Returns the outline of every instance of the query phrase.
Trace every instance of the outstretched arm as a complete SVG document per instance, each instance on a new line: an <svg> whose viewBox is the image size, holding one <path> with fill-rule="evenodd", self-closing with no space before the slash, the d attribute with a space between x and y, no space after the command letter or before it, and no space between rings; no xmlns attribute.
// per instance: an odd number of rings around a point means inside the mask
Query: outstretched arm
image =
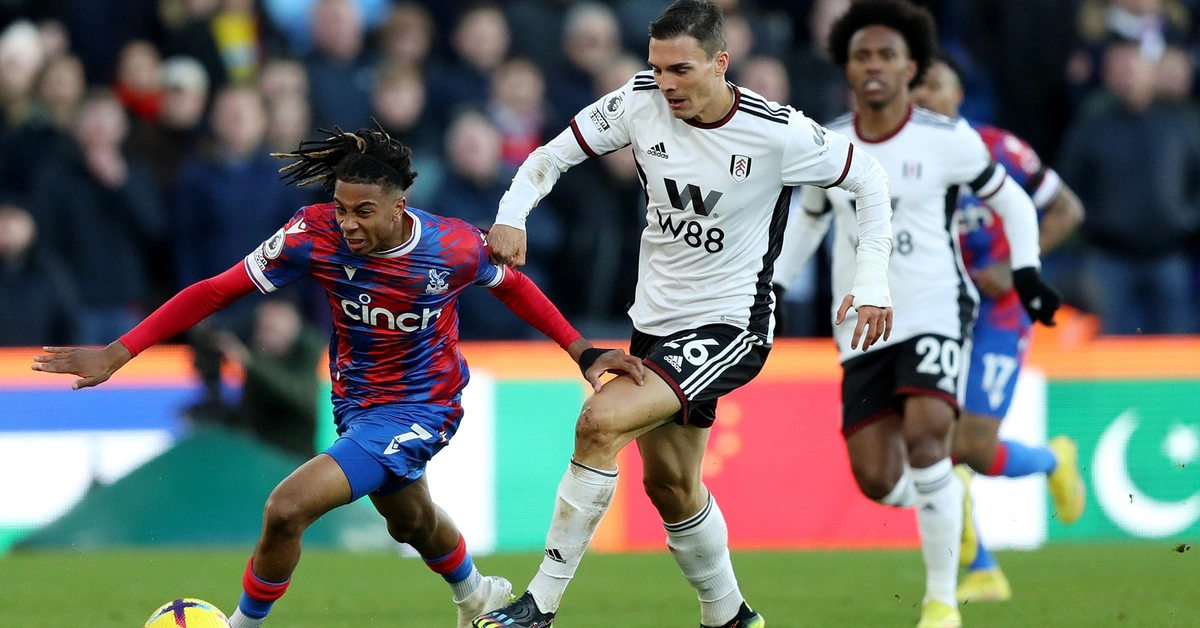
<svg viewBox="0 0 1200 628"><path fill-rule="evenodd" d="M600 376L606 372L630 375L640 386L644 374L641 361L619 349L596 349L571 326L553 304L526 275L507 267L504 271L504 277L497 286L491 289L491 293L524 321L540 331L563 348L580 367L584 375L597 392L600 388Z"/></svg>
<svg viewBox="0 0 1200 628"><path fill-rule="evenodd" d="M95 386L107 380L134 357L146 349L190 328L211 314L225 307L254 290L255 286L241 262L223 273L189 286L169 300L129 332L103 349L93 349L73 347L44 347L45 354L34 356L33 370L52 373L69 373L81 377L72 384L73 389Z"/></svg>

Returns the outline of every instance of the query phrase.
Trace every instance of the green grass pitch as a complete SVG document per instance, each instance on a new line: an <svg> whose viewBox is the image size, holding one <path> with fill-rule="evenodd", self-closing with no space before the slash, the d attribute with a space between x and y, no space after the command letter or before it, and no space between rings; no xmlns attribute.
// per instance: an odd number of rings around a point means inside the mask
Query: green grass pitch
<svg viewBox="0 0 1200 628"><path fill-rule="evenodd" d="M1014 587L1014 600L1006 603L965 605L963 615L967 627L1200 627L1200 550L1181 553L1168 543L1129 545L1060 545L1029 553L1000 553L998 557ZM139 628L153 609L175 597L200 597L232 612L238 596L246 552L126 552L18 554L0 558L0 628ZM773 628L915 626L924 579L918 553L910 551L736 553L734 559L744 592ZM278 605L264 628L451 628L455 623L447 586L417 560L391 556L313 552L305 554L287 596ZM637 555L588 555L555 624L566 628L697 627L699 606L668 553ZM488 556L477 560L484 573L505 575L521 589L537 567L539 555Z"/></svg>

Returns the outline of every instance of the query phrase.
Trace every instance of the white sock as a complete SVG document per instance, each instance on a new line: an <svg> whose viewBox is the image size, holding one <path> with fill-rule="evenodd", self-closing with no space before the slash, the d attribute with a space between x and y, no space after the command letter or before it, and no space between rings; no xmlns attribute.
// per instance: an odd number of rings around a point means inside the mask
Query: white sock
<svg viewBox="0 0 1200 628"><path fill-rule="evenodd" d="M728 529L722 514L710 492L708 501L698 513L683 521L672 524L663 523L667 533L668 547L684 575L696 591L701 605L701 624L705 626L720 626L734 619L744 600L738 586L731 562L728 546Z"/></svg>
<svg viewBox="0 0 1200 628"><path fill-rule="evenodd" d="M248 617L241 612L240 608L234 611L233 615L228 618L230 628L259 628L265 620L266 617L256 619Z"/></svg>
<svg viewBox="0 0 1200 628"><path fill-rule="evenodd" d="M936 600L952 607L957 607L956 591L960 545L963 525L963 496L964 487L960 479L952 471L951 461L946 458L927 468L911 470L917 494L918 525L920 531L922 551L927 572L925 601Z"/></svg>
<svg viewBox="0 0 1200 628"><path fill-rule="evenodd" d="M453 594L453 599L455 603L462 602L477 590L482 580L482 575L473 564L471 574L462 581L450 584Z"/></svg>
<svg viewBox="0 0 1200 628"><path fill-rule="evenodd" d="M538 572L530 584L529 589L542 612L556 612L564 593L613 498L617 484L617 470L603 471L572 461L558 488L555 510L547 537L544 557Z"/></svg>
<svg viewBox="0 0 1200 628"><path fill-rule="evenodd" d="M878 502L882 504L902 508L909 508L915 506L917 502L917 492L915 487L911 468L906 464L902 475L890 493Z"/></svg>

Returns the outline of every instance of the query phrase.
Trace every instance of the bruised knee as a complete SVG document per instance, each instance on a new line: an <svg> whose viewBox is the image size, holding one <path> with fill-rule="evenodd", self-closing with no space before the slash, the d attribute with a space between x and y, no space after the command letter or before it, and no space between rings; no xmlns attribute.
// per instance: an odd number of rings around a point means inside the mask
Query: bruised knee
<svg viewBox="0 0 1200 628"><path fill-rule="evenodd" d="M615 429L618 410L614 402L602 394L596 394L586 401L576 422L575 435L576 453L589 454L615 455L622 445L620 433Z"/></svg>

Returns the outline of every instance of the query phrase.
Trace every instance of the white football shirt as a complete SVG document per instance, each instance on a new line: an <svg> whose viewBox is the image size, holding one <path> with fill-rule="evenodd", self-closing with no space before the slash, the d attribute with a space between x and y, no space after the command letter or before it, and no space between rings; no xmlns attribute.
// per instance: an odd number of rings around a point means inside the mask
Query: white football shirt
<svg viewBox="0 0 1200 628"><path fill-rule="evenodd" d="M984 199L999 190L1005 179L1004 168L994 162L978 133L965 120L945 117L914 106L904 124L889 137L871 141L858 135L855 114L848 114L827 125L831 131L844 133L856 147L874 156L888 174L892 199L893 245L888 274L894 310L894 327L889 341L873 344L871 352L928 333L961 340L967 338L977 308L978 294L963 268L954 218L960 185L968 185ZM848 292L854 279L857 224L853 196L839 189L804 188L800 203L810 215L833 211L835 229L833 248L833 291L836 296ZM862 353L849 348L857 319L853 310L844 323L833 330L843 361Z"/></svg>
<svg viewBox="0 0 1200 628"><path fill-rule="evenodd" d="M549 188L558 172L582 161L632 145L647 200L647 225L641 237L638 284L630 315L636 330L661 337L707 324L726 323L753 332L769 344L772 338L774 301L771 285L774 263L782 247L793 188L802 184L825 186L843 185L851 171L853 160L853 148L844 136L828 131L788 106L777 104L730 83L735 102L727 117L708 124L674 118L650 71L636 74L624 87L609 94L575 116L568 130L540 149L553 165L537 165L538 151L531 156L502 202L497 223L523 227L525 215ZM886 249L882 247L881 264L886 264Z"/></svg>

